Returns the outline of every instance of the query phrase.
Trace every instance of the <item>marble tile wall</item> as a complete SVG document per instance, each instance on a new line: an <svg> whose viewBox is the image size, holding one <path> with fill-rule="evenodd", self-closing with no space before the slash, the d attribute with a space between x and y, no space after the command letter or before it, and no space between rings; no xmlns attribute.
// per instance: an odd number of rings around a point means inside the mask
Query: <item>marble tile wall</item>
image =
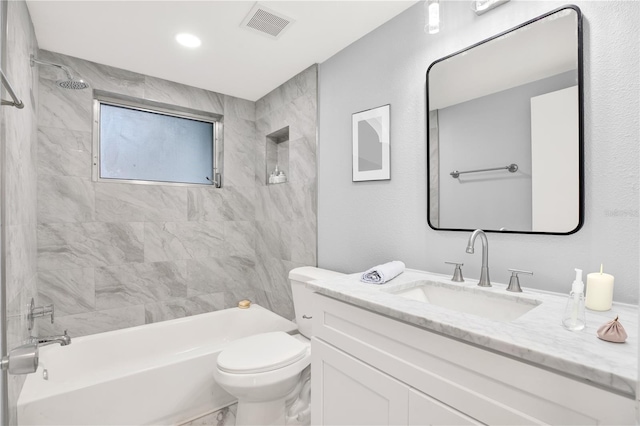
<svg viewBox="0 0 640 426"><path fill-rule="evenodd" d="M37 209L37 230L38 304L55 304L56 322L38 321L42 334L63 332L66 328L71 336L79 336L192 315L233 306L243 297L263 302L256 272L255 237L255 208L256 190L254 180L255 144L255 103L248 101L47 51L37 53L40 59L67 66L91 84L91 88L216 113L224 115L225 185L222 189L199 186L173 186L94 182L91 178L92 90L71 91L58 88L55 83L61 76L56 68L40 66L40 99L38 120Z"/></svg>
<svg viewBox="0 0 640 426"><path fill-rule="evenodd" d="M255 161L255 180L257 193L256 210L256 256L259 282L272 310L288 318L294 318L292 298L288 280L288 271L299 266L317 265L317 184L316 161L317 85L317 66L314 65L283 84L256 102L256 134L258 149ZM272 185L266 184L267 135L289 126L287 183Z"/></svg>
<svg viewBox="0 0 640 426"><path fill-rule="evenodd" d="M60 77L55 68L41 67L39 80L40 98L38 121L38 224L37 228L38 304L54 303L58 314L54 325L40 320L41 333L58 333L68 329L70 336L79 336L165 320L235 306L238 300L248 298L288 318L293 318L293 307L287 277L289 269L299 265L315 265L316 218L315 197L316 67L306 70L256 103L86 61L41 49L40 59L66 65L90 83L91 88L222 114L224 118L224 172L222 189L197 186L172 186L95 182L91 181L91 90L71 91L57 88L54 83ZM265 187L265 135L287 125L291 126L291 182L276 188ZM256 112L260 108L261 137L257 134Z"/></svg>
<svg viewBox="0 0 640 426"><path fill-rule="evenodd" d="M39 49L25 1L6 2L8 21L5 55L5 71L26 108L1 108L2 163L4 250L1 257L6 270L9 349L21 345L28 336L25 307L33 296L38 305L53 303L56 307L56 322L52 325L45 319L37 319L34 334L45 335L67 330L74 337L186 316L234 306L239 299L248 298L291 319L294 313L287 276L292 267L316 264L316 66L309 68L255 103ZM90 83L91 88L224 114L224 188L153 186L91 182L91 90L77 91L58 89L59 70L47 66L29 67L29 55L34 52L41 60L64 64ZM266 134L290 125L289 183L266 187L265 174ZM11 424L16 424L16 404L25 376L10 376L9 387Z"/></svg>
<svg viewBox="0 0 640 426"><path fill-rule="evenodd" d="M36 229L37 201L36 197L37 137L36 123L38 91L38 70L29 66L29 54L37 50L37 41L25 1L12 1L5 4L7 29L3 36L3 70L17 95L25 105L23 109L6 106L0 107L2 159L2 175L4 215L2 222L4 229L4 244L2 258L6 275L5 283L7 310L7 345L9 350L23 344L29 335L26 324L26 306L31 297L36 297ZM16 424L16 403L26 376L9 375L8 387L10 424ZM5 91L4 98L10 98Z"/></svg>

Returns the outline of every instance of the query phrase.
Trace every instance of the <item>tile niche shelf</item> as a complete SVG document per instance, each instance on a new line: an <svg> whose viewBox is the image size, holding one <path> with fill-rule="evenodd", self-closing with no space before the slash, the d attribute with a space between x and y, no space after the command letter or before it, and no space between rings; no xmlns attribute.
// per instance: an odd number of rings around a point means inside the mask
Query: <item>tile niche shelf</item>
<svg viewBox="0 0 640 426"><path fill-rule="evenodd" d="M285 183L289 180L289 127L287 126L266 136L266 181L267 185L271 185Z"/></svg>

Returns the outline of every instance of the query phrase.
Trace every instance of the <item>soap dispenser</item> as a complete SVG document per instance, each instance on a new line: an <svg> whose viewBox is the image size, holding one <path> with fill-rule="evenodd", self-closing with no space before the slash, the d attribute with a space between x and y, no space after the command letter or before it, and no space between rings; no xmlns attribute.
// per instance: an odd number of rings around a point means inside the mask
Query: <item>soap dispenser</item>
<svg viewBox="0 0 640 426"><path fill-rule="evenodd" d="M584 329L586 324L584 289L584 284L582 280L582 269L575 269L576 275L567 303L562 321L564 327L571 331L578 331Z"/></svg>

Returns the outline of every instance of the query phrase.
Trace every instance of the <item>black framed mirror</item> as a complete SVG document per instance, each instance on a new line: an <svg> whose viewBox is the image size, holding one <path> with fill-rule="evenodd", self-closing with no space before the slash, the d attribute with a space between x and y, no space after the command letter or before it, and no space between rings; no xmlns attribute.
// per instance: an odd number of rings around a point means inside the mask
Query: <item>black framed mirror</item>
<svg viewBox="0 0 640 426"><path fill-rule="evenodd" d="M434 62L427 69L428 215L429 226L437 230L469 231L477 228L492 232L544 234L572 234L580 229L584 221L582 16L579 7L570 5L559 8Z"/></svg>

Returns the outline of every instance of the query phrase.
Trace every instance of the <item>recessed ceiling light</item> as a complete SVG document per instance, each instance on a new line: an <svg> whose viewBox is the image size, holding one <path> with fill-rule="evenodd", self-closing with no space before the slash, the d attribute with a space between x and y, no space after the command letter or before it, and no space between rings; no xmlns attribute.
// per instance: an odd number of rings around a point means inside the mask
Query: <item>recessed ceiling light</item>
<svg viewBox="0 0 640 426"><path fill-rule="evenodd" d="M186 33L181 33L176 35L176 41L180 44L186 47L191 48L196 48L200 46L201 44L201 40L197 37L194 35Z"/></svg>

